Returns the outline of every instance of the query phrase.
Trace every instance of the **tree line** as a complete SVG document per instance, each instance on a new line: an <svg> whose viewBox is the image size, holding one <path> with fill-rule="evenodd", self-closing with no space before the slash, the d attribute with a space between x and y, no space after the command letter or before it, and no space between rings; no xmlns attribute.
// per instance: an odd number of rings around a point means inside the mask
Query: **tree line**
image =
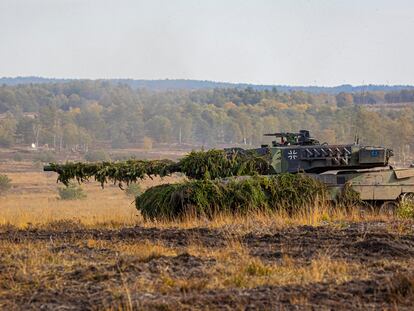
<svg viewBox="0 0 414 311"><path fill-rule="evenodd" d="M357 133L364 143L404 148L412 144L414 109L409 105L402 109L391 109L384 107L372 108L377 103L414 102L414 91L408 90L385 92L340 93L336 95L323 93L314 94L301 91L280 92L276 89L264 90L229 88L189 90L169 90L157 91L145 89L134 89L125 84L102 81L71 81L51 84L31 84L12 86L0 85L0 146L5 147L21 144L47 145L56 150L66 150L72 148L91 148L103 142L115 148L134 147L149 147L158 144L185 144L210 148L225 145L236 145L257 146L264 142L263 133L279 131L296 131L303 128L309 129L319 140L331 143L352 143Z"/></svg>

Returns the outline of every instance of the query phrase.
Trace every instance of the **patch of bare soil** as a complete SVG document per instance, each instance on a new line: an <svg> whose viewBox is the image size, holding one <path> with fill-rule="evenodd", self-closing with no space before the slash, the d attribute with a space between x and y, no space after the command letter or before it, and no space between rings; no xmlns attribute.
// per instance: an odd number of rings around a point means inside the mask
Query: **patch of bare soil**
<svg viewBox="0 0 414 311"><path fill-rule="evenodd" d="M221 229L198 228L190 229L171 228L167 229L138 227L118 229L88 229L79 224L61 222L42 228L17 229L11 226L0 226L0 310L86 310L109 309L164 310L228 310L233 309L256 310L317 310L388 309L411 310L414 303L414 236L412 223L355 223L315 227L305 226L274 230L270 233L252 232L240 235ZM196 244L212 252L226 248L229 239L236 240L245 246L251 256L271 264L279 263L287 256L304 266L309 266L312 260L322 255L349 263L361 265L367 276L339 282L331 279L305 283L293 283L282 285L260 284L256 286L243 285L212 288L207 285L213 281L208 272L219 264L213 256L197 256L187 251L187 247ZM129 247L146 241L173 248L178 252L167 255L155 253L143 256L114 247L123 244ZM46 257L36 258L34 253L39 246L47 253Z"/></svg>
<svg viewBox="0 0 414 311"><path fill-rule="evenodd" d="M149 309L185 309L190 310L194 309L205 310L290 310L358 310L367 309L377 310L398 308L398 310L412 310L413 297L412 292L399 296L394 293L396 289L386 287L390 280L382 278L378 278L361 281L351 281L336 285L325 283L315 283L305 286L296 285L282 286L261 286L250 289L240 289L212 290L203 292L201 296L199 293L190 293L184 296L177 293L169 295L168 299L160 295L144 296L135 296L141 300L141 304Z"/></svg>
<svg viewBox="0 0 414 311"><path fill-rule="evenodd" d="M387 223L359 223L345 225L344 228L333 228L329 226L314 227L308 226L289 228L273 234L258 235L254 234L247 234L243 240L249 247L254 255L259 256L268 260L277 260L281 258L282 253L287 254L297 259L308 261L317 256L322 254L327 255L332 258L339 258L349 260L354 260L363 262L370 261L374 261L380 258L383 259L409 258L414 256L414 239L413 228L411 224L406 224L406 229L410 229L409 233L401 234L390 231Z"/></svg>

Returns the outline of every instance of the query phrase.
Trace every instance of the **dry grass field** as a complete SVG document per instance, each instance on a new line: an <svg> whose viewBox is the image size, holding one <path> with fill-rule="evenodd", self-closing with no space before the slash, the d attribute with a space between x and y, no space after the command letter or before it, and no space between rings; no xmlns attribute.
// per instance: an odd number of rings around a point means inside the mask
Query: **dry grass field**
<svg viewBox="0 0 414 311"><path fill-rule="evenodd" d="M0 170L12 179L13 189L0 199L0 310L201 310L268 310L348 310L352 309L377 310L411 310L414 303L414 222L353 208L348 211L330 209L326 206L313 206L301 214L290 217L282 213L267 215L259 214L246 217L221 216L211 220L189 218L181 222L145 222L137 212L131 198L116 186L108 186L103 190L96 182L83 185L88 198L82 200L68 201L58 200L56 174L42 172L29 163L2 163ZM162 179L146 180L142 182L144 188L162 182L176 182L177 176Z"/></svg>
<svg viewBox="0 0 414 311"><path fill-rule="evenodd" d="M56 183L57 175L51 172L45 172L31 163L2 163L0 167L0 172L6 174L12 181L12 189L0 200L0 224L10 224L20 228L24 228L30 225L37 225L62 220L70 220L88 225L106 224L110 223L122 226L133 225L142 220L137 214L133 198L129 197L116 185L109 184L103 189L96 181L81 185L88 196L82 200L59 200L57 188L64 185ZM144 189L163 182L173 182L180 179L173 177L166 177L162 179L158 178L144 180L141 184Z"/></svg>

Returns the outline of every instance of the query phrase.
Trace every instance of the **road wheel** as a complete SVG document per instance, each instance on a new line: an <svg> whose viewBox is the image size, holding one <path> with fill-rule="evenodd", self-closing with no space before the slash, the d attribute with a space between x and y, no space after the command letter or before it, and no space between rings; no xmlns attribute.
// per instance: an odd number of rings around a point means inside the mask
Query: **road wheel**
<svg viewBox="0 0 414 311"><path fill-rule="evenodd" d="M398 201L385 201L381 204L379 212L382 214L384 214L390 216L394 216L397 210L398 206Z"/></svg>
<svg viewBox="0 0 414 311"><path fill-rule="evenodd" d="M367 214L371 214L378 210L381 207L378 205L378 201L363 201L359 208L362 213Z"/></svg>

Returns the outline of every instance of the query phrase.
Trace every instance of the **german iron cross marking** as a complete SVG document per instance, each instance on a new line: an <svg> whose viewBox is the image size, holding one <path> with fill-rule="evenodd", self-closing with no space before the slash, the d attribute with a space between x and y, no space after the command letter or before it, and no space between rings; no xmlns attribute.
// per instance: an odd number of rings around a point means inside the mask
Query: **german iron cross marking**
<svg viewBox="0 0 414 311"><path fill-rule="evenodd" d="M288 157L290 160L294 160L297 159L298 155L297 157L297 151L295 150L290 150L288 153Z"/></svg>

